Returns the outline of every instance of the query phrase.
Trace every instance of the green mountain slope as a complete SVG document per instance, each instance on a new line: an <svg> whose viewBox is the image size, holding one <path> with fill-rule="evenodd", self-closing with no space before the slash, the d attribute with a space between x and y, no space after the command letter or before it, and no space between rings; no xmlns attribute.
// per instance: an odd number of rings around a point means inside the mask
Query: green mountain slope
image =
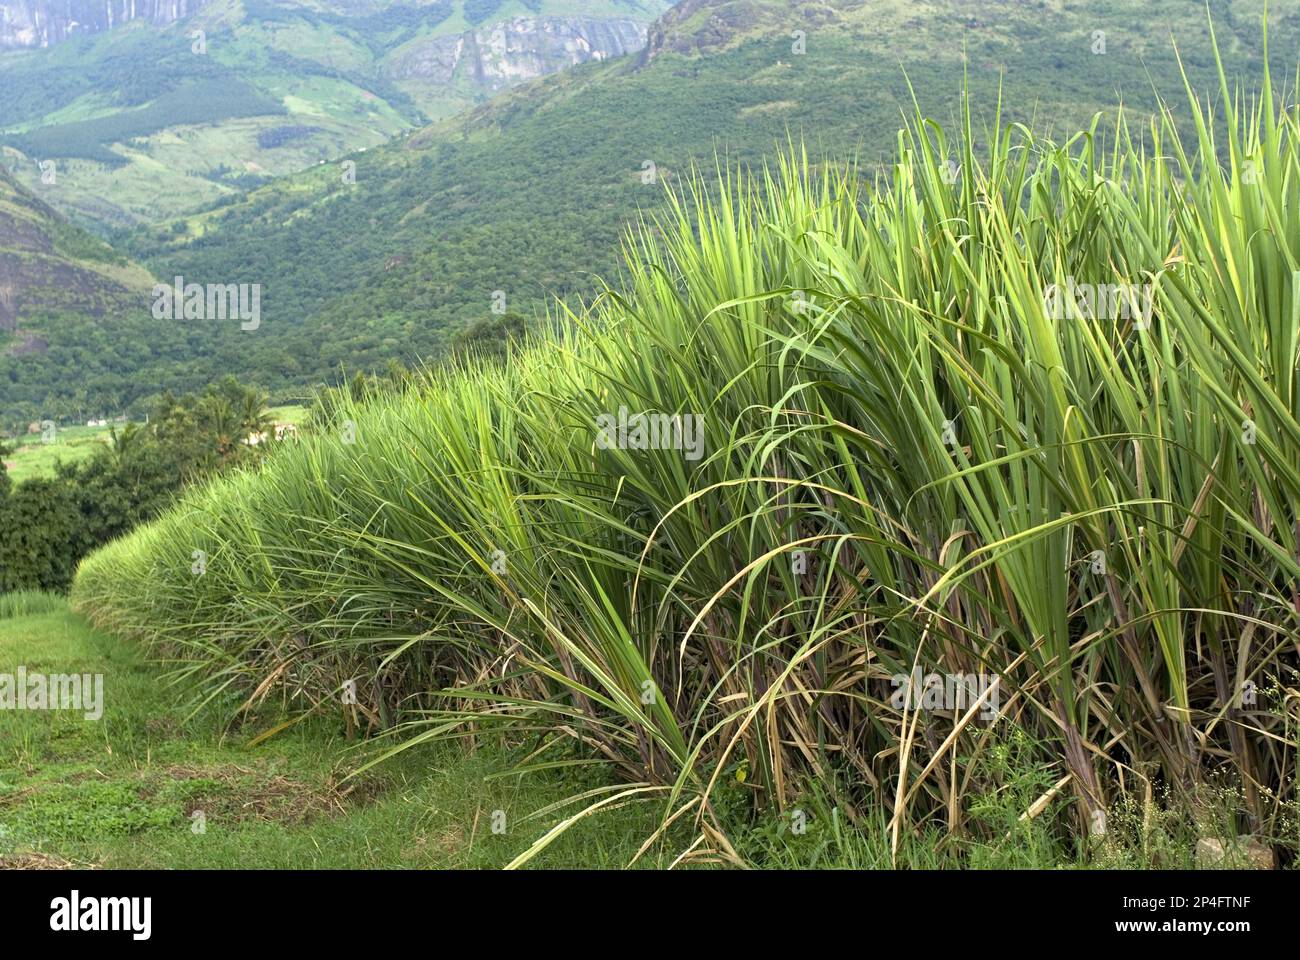
<svg viewBox="0 0 1300 960"><path fill-rule="evenodd" d="M290 0L210 0L189 4L190 15L166 23L135 20L93 33L76 31L43 49L12 49L0 55L0 84L7 92L0 110L0 139L20 179L65 213L89 222L121 225L173 216L348 151L376 146L434 118L446 116L516 83L584 60L640 49L648 22L667 7L667 0L419 0ZM53 162L59 173L58 190L41 191L38 164ZM36 21L59 16L62 6L37 2ZM29 31L10 35L11 42L47 40Z"/></svg>
<svg viewBox="0 0 1300 960"><path fill-rule="evenodd" d="M597 274L610 275L626 222L663 202L663 184L679 181L693 162L759 162L790 137L804 138L815 155L860 157L867 171L894 149L900 106L910 99L908 79L926 111L950 120L965 74L988 122L1002 90L1003 118L1058 132L1084 125L1096 110L1149 109L1154 85L1176 95L1182 84L1170 38L1176 38L1192 83L1213 96L1213 61L1205 21L1176 0L1069 3L852 2L792 4L690 0L653 25L646 53L541 78L479 108L397 142L270 184L237 202L124 237L122 245L163 277L182 276L188 283L262 283L262 323L256 332L198 322L179 325L203 334L208 352L185 358L186 370L214 375L228 370L277 390L331 378L343 367L356 369L435 353L453 332L502 308L536 317L550 299L591 293ZM1253 71L1260 55L1259 3L1210 4L1229 72ZM1294 69L1300 26L1300 1L1271 4L1270 54L1284 76ZM55 396L67 388L60 375L46 376ZM137 378L143 392L158 378Z"/></svg>
<svg viewBox="0 0 1300 960"><path fill-rule="evenodd" d="M152 282L148 272L111 249L106 243L67 223L55 211L20 186L0 168L0 355L10 359L42 355L51 340L76 337L78 317L92 325L107 328L113 316L139 306Z"/></svg>
<svg viewBox="0 0 1300 960"><path fill-rule="evenodd" d="M201 358L212 352L212 330L193 325L161 324L152 318L150 307L155 281L148 271L87 232L72 224L0 169L0 431L22 432L30 422L51 417L59 422L118 413L134 398L203 381L210 362Z"/></svg>

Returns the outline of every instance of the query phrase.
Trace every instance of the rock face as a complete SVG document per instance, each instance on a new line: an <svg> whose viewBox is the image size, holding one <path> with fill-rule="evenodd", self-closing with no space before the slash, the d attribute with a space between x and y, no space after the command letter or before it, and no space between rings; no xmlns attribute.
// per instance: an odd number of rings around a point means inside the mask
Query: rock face
<svg viewBox="0 0 1300 960"><path fill-rule="evenodd" d="M647 62L665 51L689 56L714 53L760 32L769 37L774 33L784 37L789 28L813 31L840 21L842 10L861 9L869 0L784 0L780 4L766 0L681 0L652 25L643 58Z"/></svg>
<svg viewBox="0 0 1300 960"><path fill-rule="evenodd" d="M418 79L438 83L448 83L457 77L466 77L489 92L574 65L642 50L647 40L647 24L629 19L601 19L558 17L517 17L486 27L456 35L432 38L402 51L392 59L385 72L394 80Z"/></svg>
<svg viewBox="0 0 1300 960"><path fill-rule="evenodd" d="M688 55L720 48L761 20L763 8L752 0L683 0L662 16L651 29L644 57L650 59L662 52L669 51Z"/></svg>
<svg viewBox="0 0 1300 960"><path fill-rule="evenodd" d="M156 24L166 24L195 13L207 0L6 0L0 8L0 49L48 47L79 34L100 32L129 21L144 19Z"/></svg>

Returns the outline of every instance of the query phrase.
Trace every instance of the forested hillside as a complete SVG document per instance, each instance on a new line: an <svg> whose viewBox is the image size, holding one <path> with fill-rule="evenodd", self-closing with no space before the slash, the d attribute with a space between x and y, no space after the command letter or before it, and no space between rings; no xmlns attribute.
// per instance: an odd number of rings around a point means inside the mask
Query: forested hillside
<svg viewBox="0 0 1300 960"><path fill-rule="evenodd" d="M582 66L525 85L476 110L390 144L281 180L201 214L115 236L115 242L165 279L262 284L262 322L255 333L206 322L185 327L193 351L165 363L108 347L104 365L72 372L56 335L47 354L0 360L1 402L56 400L89 375L118 391L124 402L180 375L202 382L228 369L277 392L337 378L340 372L435 355L454 331L509 310L537 320L553 297L589 296L616 269L621 233L642 212L659 208L665 183L675 182L691 164L756 162L793 137L804 137L815 156L858 157L870 177L893 152L898 118L915 93L923 112L951 121L964 77L972 89L980 135L1000 99L1004 119L1023 121L1046 135L1081 126L1099 109L1112 118L1121 101L1135 117L1153 109L1153 86L1176 98L1183 84L1172 36L1180 38L1183 67L1199 91L1215 90L1208 23L1180 0L989 4L978 18L956 0L833 3L692 2L679 6L654 26L646 54ZM1210 3L1228 75L1252 74L1259 67L1261 2ZM1284 76L1297 60L1300 2L1271 4L1271 59Z"/></svg>
<svg viewBox="0 0 1300 960"><path fill-rule="evenodd" d="M24 1L7 7L0 28L0 142L23 183L40 191L42 166L54 163L62 177L44 198L77 220L108 226L150 222L232 196L271 179L363 147L371 147L486 99L502 89L568 66L641 49L649 21L668 6L665 0L198 0L156 6Z"/></svg>

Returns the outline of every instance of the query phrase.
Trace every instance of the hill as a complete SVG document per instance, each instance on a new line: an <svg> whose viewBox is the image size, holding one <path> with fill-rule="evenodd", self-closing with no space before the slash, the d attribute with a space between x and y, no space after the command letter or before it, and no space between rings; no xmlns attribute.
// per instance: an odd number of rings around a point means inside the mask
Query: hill
<svg viewBox="0 0 1300 960"><path fill-rule="evenodd" d="M156 284L148 270L94 236L72 224L0 169L0 400L0 431L25 437L33 422L52 419L61 427L120 414L130 405L137 413L167 390L179 393L217 378L207 376L220 328L216 325L161 323L154 316ZM227 346L220 354L227 362L247 362ZM60 433L59 451L69 438ZM39 445L42 453L58 453Z"/></svg>
<svg viewBox="0 0 1300 960"><path fill-rule="evenodd" d="M124 346L124 340L132 331L115 326L118 319L133 312L142 313L152 279L145 269L127 259L99 239L66 222L57 212L22 187L4 170L0 168L0 362L6 369L4 424L10 426L25 415L32 420L49 414L32 403L18 410L14 403L26 393L23 375L29 371L55 372L45 356L53 343L56 353L74 356L108 342ZM66 373L69 390L60 391L65 397L87 399L87 384L70 363Z"/></svg>
<svg viewBox="0 0 1300 960"><path fill-rule="evenodd" d="M148 273L87 232L67 223L57 212L19 185L7 172L0 168L0 334L9 334L10 340L28 338L28 346L38 330L29 325L39 314L69 311L101 316L131 291L147 286L150 279Z"/></svg>
<svg viewBox="0 0 1300 960"><path fill-rule="evenodd" d="M639 213L660 207L664 190L694 163L760 162L791 137L805 137L813 153L860 157L868 175L894 150L900 112L915 93L924 112L950 121L965 76L985 123L1001 99L1003 121L1024 121L1049 134L1080 128L1099 110L1113 116L1120 102L1138 114L1154 107L1153 86L1177 97L1183 84L1170 39L1176 40L1189 77L1199 91L1218 91L1206 22L1179 2L991 2L976 6L951 0L914 4L883 0L788 4L740 0L690 0L654 23L644 53L581 66L510 89L491 102L395 142L273 182L235 201L167 223L119 234L115 242L164 277L204 283L261 283L262 323L257 331L186 327L205 347L159 374L211 377L228 370L279 392L334 377L339 371L434 355L455 331L509 309L535 318L553 297L575 298L597 291L596 275L614 276L622 231ZM1258 75L1261 2L1209 4L1229 74ZM1271 57L1283 77L1295 67L1300 34L1300 1L1271 4ZM43 376L57 397L69 383L56 371ZM132 381L147 393L160 378L151 373ZM44 359L22 359L37 370Z"/></svg>
<svg viewBox="0 0 1300 960"><path fill-rule="evenodd" d="M0 111L0 139L21 179L66 213L90 223L118 226L175 215L352 150L375 146L434 119L450 115L507 87L576 63L637 51L645 42L648 21L667 7L666 0L421 0L335 0L271 3L266 0L188 0L168 5L29 1L16 4L0 27L0 82L8 93ZM56 190L42 191L38 164L53 162L61 175Z"/></svg>

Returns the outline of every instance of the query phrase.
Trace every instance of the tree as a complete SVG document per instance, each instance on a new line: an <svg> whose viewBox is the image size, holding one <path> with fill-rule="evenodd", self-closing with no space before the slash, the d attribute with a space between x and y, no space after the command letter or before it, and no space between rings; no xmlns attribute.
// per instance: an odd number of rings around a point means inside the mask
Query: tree
<svg viewBox="0 0 1300 960"><path fill-rule="evenodd" d="M138 424L132 423L127 423L119 435L115 426L110 427L111 447L114 457L119 464L124 460L128 453L139 441L143 434Z"/></svg>
<svg viewBox="0 0 1300 960"><path fill-rule="evenodd" d="M259 435L268 431L275 423L266 406L266 396L255 390L249 390L244 396L240 412L240 425L247 435Z"/></svg>
<svg viewBox="0 0 1300 960"><path fill-rule="evenodd" d="M521 314L512 311L499 315L494 315L474 321L456 336L452 350L453 356L462 357L500 358L509 355L514 345L522 341L527 333L527 321Z"/></svg>
<svg viewBox="0 0 1300 960"><path fill-rule="evenodd" d="M7 445L0 439L0 499L3 499L9 491L12 485L12 481L7 472L4 461L7 456L14 452L14 448Z"/></svg>
<svg viewBox="0 0 1300 960"><path fill-rule="evenodd" d="M239 442L253 429L269 424L264 395L229 376L198 395L175 396L166 391L151 411L147 425L132 423L110 430L111 442L83 462L60 464L54 477L14 484L0 465L0 592L17 589L67 590L82 556L158 515L185 485L227 465L262 456L262 450ZM11 452L0 443L0 458Z"/></svg>

